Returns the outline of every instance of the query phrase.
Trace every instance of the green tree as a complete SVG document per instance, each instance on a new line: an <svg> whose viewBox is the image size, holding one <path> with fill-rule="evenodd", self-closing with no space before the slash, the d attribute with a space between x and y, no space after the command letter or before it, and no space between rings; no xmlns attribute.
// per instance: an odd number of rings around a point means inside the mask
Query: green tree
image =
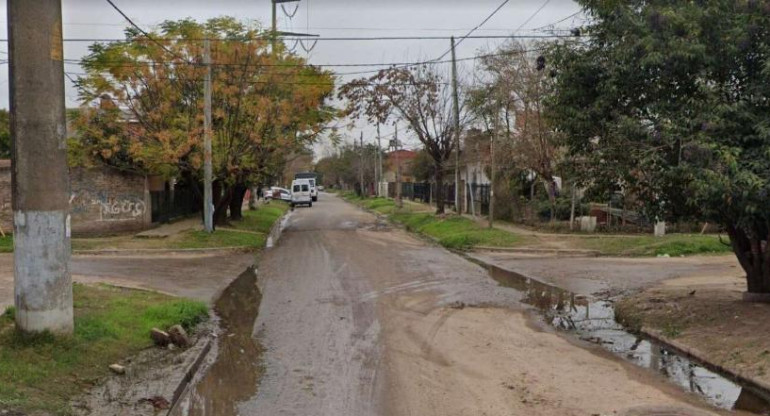
<svg viewBox="0 0 770 416"><path fill-rule="evenodd" d="M549 106L548 117L563 135L577 174L587 186L604 193L622 188L636 195L649 217L677 219L690 217L721 224L729 236L732 247L747 276L748 292L770 293L770 147L770 7L764 2L749 0L708 0L689 2L658 0L609 1L580 0L592 22L581 31L589 35L581 42L564 43L554 48L548 64L555 78L557 92Z"/></svg>
<svg viewBox="0 0 770 416"><path fill-rule="evenodd" d="M11 157L10 121L9 114L8 110L4 109L0 109L0 158L7 159Z"/></svg>
<svg viewBox="0 0 770 416"><path fill-rule="evenodd" d="M199 23L189 19L163 22L158 32L147 36L133 29L127 29L125 41L90 45L91 53L81 61L87 75L79 77L78 84L84 105L100 99L98 108L84 107L75 123L79 134L73 145L73 154L83 159L140 170L169 177L184 176L200 183L202 176L203 152L203 83L206 67L203 63L203 39L211 39L212 81L212 154L214 177L215 221L219 224L225 222L228 208L233 219L240 219L242 201L248 185L276 176L288 155L305 150L316 140L336 113L326 103L334 88L332 75L308 64L301 58L287 52L281 43L274 49L266 32L228 17L222 17Z"/></svg>

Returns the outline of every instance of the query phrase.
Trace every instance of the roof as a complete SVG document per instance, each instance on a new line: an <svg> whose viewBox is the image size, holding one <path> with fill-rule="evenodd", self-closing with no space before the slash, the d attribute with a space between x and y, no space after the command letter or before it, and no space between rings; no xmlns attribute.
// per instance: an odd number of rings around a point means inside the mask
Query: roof
<svg viewBox="0 0 770 416"><path fill-rule="evenodd" d="M387 157L390 159L391 158L395 158L397 155L400 160L411 160L416 158L418 154L418 153L414 151L401 149L401 150L394 151L387 153Z"/></svg>

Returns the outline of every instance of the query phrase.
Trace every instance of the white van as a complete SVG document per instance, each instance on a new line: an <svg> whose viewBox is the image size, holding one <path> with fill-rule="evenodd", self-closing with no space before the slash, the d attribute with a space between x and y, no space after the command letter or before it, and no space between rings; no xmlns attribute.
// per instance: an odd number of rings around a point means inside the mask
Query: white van
<svg viewBox="0 0 770 416"><path fill-rule="evenodd" d="M311 194L311 198L314 203L318 200L318 190L316 184L316 179L308 179L310 186Z"/></svg>
<svg viewBox="0 0 770 416"><path fill-rule="evenodd" d="M292 208L298 205L307 205L312 208L311 185L309 179L296 179L292 182L291 193L291 200L290 204Z"/></svg>

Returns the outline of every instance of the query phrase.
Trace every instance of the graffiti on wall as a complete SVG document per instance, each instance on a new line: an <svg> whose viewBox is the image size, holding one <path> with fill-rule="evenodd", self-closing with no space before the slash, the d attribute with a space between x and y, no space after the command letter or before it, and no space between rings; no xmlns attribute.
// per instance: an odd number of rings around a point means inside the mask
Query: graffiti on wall
<svg viewBox="0 0 770 416"><path fill-rule="evenodd" d="M70 205L72 214L84 217L95 214L98 209L98 217L94 220L103 221L114 221L141 220L147 211L146 204L144 200L131 195L110 195L106 192L92 192L84 190L77 192L73 192L70 198Z"/></svg>

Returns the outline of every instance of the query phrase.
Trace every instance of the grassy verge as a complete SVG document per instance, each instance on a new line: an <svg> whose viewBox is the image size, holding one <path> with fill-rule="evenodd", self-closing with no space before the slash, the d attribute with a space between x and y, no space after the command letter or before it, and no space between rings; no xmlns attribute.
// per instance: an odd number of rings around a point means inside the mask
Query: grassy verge
<svg viewBox="0 0 770 416"><path fill-rule="evenodd" d="M388 216L392 220L405 226L409 230L433 238L444 247L456 249L468 249L475 246L508 247L520 245L523 241L522 237L506 231L495 229L488 229L469 219L455 215L437 216L430 212L426 212L423 206L404 201L404 208L398 209L393 200L384 198L375 198L363 199L352 193L344 193L342 197L365 208Z"/></svg>
<svg viewBox="0 0 770 416"><path fill-rule="evenodd" d="M275 223L289 208L288 204L282 201L273 201L269 204L259 206L259 208L253 211L249 210L243 212L243 219L232 223L232 227L236 229L263 233L268 234Z"/></svg>
<svg viewBox="0 0 770 416"><path fill-rule="evenodd" d="M70 337L55 336L48 333L31 336L16 332L13 321L13 309L9 309L0 319L0 409L8 407L26 412L44 411L59 414L69 414L69 400L92 386L101 378L107 375L109 365L151 346L149 332L152 327L166 328L174 324L181 324L188 329L207 318L207 306L200 302L180 299L156 293L118 288L110 286L85 286L76 284L74 288L75 334Z"/></svg>
<svg viewBox="0 0 770 416"><path fill-rule="evenodd" d="M252 248L257 249L263 247L272 226L289 208L287 204L281 201L273 201L267 205L262 205L255 211L244 211L242 220L232 222L230 227L217 229L214 233L208 234L199 230L189 230L161 239L136 238L132 235L100 238L79 238L71 240L73 250L141 249L200 249L226 247L231 248Z"/></svg>
<svg viewBox="0 0 770 416"><path fill-rule="evenodd" d="M626 256L635 257L667 255L674 257L703 254L725 254L732 253L731 246L721 243L718 236L710 235L670 234L663 237L656 237L648 235L642 236L612 237L596 237L586 236L576 237L574 241L581 248L597 250L603 254L613 256Z"/></svg>

